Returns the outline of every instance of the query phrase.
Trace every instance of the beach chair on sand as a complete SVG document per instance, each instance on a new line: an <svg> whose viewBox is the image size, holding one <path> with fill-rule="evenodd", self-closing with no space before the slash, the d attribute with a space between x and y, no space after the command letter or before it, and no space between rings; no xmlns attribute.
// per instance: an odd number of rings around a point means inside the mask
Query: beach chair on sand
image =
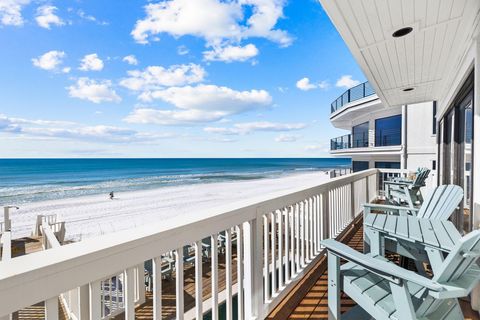
<svg viewBox="0 0 480 320"><path fill-rule="evenodd" d="M431 279L402 268L380 256L374 256L363 254L343 244L332 239L321 241L328 251L328 305L329 319L396 319L400 320L423 319L439 320L444 319L464 319L461 309L458 302L458 298L467 296L480 280L480 269L476 262L480 254L480 230L476 230L460 239L454 248L447 256L440 267L439 272ZM341 315L341 290L358 304L345 315ZM349 262L340 265L340 258Z"/></svg>
<svg viewBox="0 0 480 320"><path fill-rule="evenodd" d="M392 204L401 204L402 202L406 202L410 208L414 208L416 203L422 203L423 199L420 188L425 186L425 182L428 177L430 170L426 168L421 168L416 175L415 180L408 180L400 179L389 181L384 181L384 186L386 201Z"/></svg>

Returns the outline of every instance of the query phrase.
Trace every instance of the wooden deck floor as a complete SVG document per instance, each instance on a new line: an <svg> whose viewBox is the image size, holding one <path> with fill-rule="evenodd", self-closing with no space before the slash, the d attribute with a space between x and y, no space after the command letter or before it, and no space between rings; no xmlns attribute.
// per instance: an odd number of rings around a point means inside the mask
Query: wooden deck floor
<svg viewBox="0 0 480 320"><path fill-rule="evenodd" d="M328 303L327 284L328 278L327 263L327 259L323 258L317 265L302 281L269 316L268 319L309 319L313 320L328 319ZM345 232L339 236L340 240L359 252L363 252L363 229L362 225L363 221L359 219ZM478 313L472 310L468 300L460 300L465 319L480 320ZM351 300L348 296L342 294L342 312L346 312L356 304Z"/></svg>
<svg viewBox="0 0 480 320"><path fill-rule="evenodd" d="M162 319L174 319L176 314L175 285L175 276L171 280L162 280ZM195 269L193 264L185 268L184 277L184 300L185 312L195 307ZM153 319L152 293L147 292L146 297L146 302L135 309L135 319L140 320ZM202 293L204 301L211 297L211 262L208 258L203 264L202 270L203 272L203 291ZM226 286L225 254L219 254L218 268L219 280L219 292L225 290ZM236 248L233 244L232 257L232 280L235 284L237 277L237 271ZM112 319L119 320L125 319L123 313Z"/></svg>

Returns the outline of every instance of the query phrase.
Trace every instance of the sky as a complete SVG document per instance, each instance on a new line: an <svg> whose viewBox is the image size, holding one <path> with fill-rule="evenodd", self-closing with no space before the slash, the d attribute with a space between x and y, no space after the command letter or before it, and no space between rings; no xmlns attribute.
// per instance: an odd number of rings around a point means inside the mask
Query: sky
<svg viewBox="0 0 480 320"><path fill-rule="evenodd" d="M314 0L171 0L165 1L131 0L127 1L109 0L0 0L0 158L171 157L328 157L329 140L345 132L334 128L329 122L330 104L348 88L365 81L363 74L318 1Z"/></svg>

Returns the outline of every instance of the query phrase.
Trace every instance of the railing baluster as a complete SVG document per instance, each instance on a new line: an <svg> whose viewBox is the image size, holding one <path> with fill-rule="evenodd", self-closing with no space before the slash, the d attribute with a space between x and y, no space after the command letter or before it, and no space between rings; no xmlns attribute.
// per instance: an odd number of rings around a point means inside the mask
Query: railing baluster
<svg viewBox="0 0 480 320"><path fill-rule="evenodd" d="M300 217L299 221L300 225L299 224L300 230L300 240L301 244L300 261L300 266L302 270L305 265L305 245L306 247L305 238L305 203L303 200L300 205Z"/></svg>
<svg viewBox="0 0 480 320"><path fill-rule="evenodd" d="M290 207L286 207L284 210L285 214L285 237L284 235L285 241L285 283L288 283L290 280L290 267L291 265L290 260L291 262L290 255L290 243L291 239L290 232Z"/></svg>
<svg viewBox="0 0 480 320"><path fill-rule="evenodd" d="M127 268L124 273L124 300L125 316L125 320L135 320L135 275L134 268Z"/></svg>
<svg viewBox="0 0 480 320"><path fill-rule="evenodd" d="M184 275L183 258L184 260L183 253L183 247L176 249L175 254L176 288L176 299L175 297L176 305L176 320L184 320Z"/></svg>
<svg viewBox="0 0 480 320"><path fill-rule="evenodd" d="M45 320L57 320L59 319L58 315L59 310L58 297L54 297L45 301Z"/></svg>
<svg viewBox="0 0 480 320"><path fill-rule="evenodd" d="M272 268L271 275L271 297L274 297L276 292L277 287L276 266L276 248L277 250L276 243L277 226L276 221L276 212L274 211L270 213L271 217L271 270Z"/></svg>
<svg viewBox="0 0 480 320"><path fill-rule="evenodd" d="M101 317L101 291L100 293L101 285L101 281L94 281L96 282L91 282L89 285L89 307L90 305L89 311L90 319L100 319Z"/></svg>
<svg viewBox="0 0 480 320"><path fill-rule="evenodd" d="M313 260L314 256L314 222L313 218L314 214L313 210L314 208L313 202L313 198L309 198L309 233L310 253L310 261Z"/></svg>
<svg viewBox="0 0 480 320"><path fill-rule="evenodd" d="M153 282L153 320L161 320L162 318L162 264L162 260L161 256L155 258L152 260Z"/></svg>
<svg viewBox="0 0 480 320"><path fill-rule="evenodd" d="M295 206L294 218L295 222L295 236L296 244L294 252L295 256L295 260L296 264L295 269L295 274L299 273L300 267L300 261L301 255L300 257L301 252L300 245L300 205L298 202Z"/></svg>
<svg viewBox="0 0 480 320"><path fill-rule="evenodd" d="M203 247L202 240L200 240L195 243L195 303L195 309L196 319L202 319L203 317L203 272L202 267L203 269L202 253Z"/></svg>
<svg viewBox="0 0 480 320"><path fill-rule="evenodd" d="M278 282L278 290L279 292L284 285L284 254L283 250L284 244L284 240L283 236L284 232L283 227L284 229L284 225L283 221L284 221L283 215L284 211L285 210L282 209L278 210L278 245L278 267L279 271Z"/></svg>
<svg viewBox="0 0 480 320"><path fill-rule="evenodd" d="M212 250L211 265L211 280L212 302L212 320L218 320L219 316L218 307L219 307L218 296L219 291L218 286L218 234L213 234L211 237L211 246Z"/></svg>
<svg viewBox="0 0 480 320"><path fill-rule="evenodd" d="M225 260L226 282L226 319L231 320L233 319L232 290L233 285L232 280L232 247L231 230L230 228L225 231Z"/></svg>
<svg viewBox="0 0 480 320"><path fill-rule="evenodd" d="M264 229L263 227L264 243L264 298L267 302L270 298L270 286L269 265L270 267L269 259L270 255L269 253L270 249L269 238L269 220L268 215L264 215L263 218L263 223Z"/></svg>
<svg viewBox="0 0 480 320"><path fill-rule="evenodd" d="M304 200L304 222L305 222L304 226L305 238L304 237L305 245L305 267L310 259L309 249L310 251L310 244L309 225L310 225L309 218L310 210L309 203L309 199Z"/></svg>
<svg viewBox="0 0 480 320"><path fill-rule="evenodd" d="M237 295L238 313L238 319L240 320L244 319L244 296L243 291L244 285L243 276L244 274L243 269L243 236L242 227L243 226L239 225L236 227L237 231L237 285L238 291Z"/></svg>

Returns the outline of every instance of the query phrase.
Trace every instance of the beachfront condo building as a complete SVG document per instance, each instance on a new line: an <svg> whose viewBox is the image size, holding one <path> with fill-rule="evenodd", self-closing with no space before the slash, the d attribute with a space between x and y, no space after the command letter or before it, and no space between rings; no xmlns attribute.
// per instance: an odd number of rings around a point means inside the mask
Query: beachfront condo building
<svg viewBox="0 0 480 320"><path fill-rule="evenodd" d="M347 130L347 134L331 139L330 144L330 154L336 157L348 157L352 159L352 171L356 172L372 168L395 169L407 169L413 171L420 167L426 167L432 171L426 182L430 188L436 184L436 150L437 123L436 118L436 102L430 101L408 105L401 105L389 107L383 104L369 82L365 82L347 90L332 102L330 108L331 112L330 119L333 126L337 128ZM418 119L423 119L420 126Z"/></svg>
<svg viewBox="0 0 480 320"><path fill-rule="evenodd" d="M329 267L337 264L328 262L322 240L334 238L354 249L347 256L355 256L364 249L363 221L364 203L382 201L385 178L408 175L417 165L436 170L434 185L453 184L461 187L464 196L449 218L441 223L453 237L436 234L438 222L424 221L426 236L416 240L417 244L429 242L428 250L435 250L438 264L456 248L456 258L472 262L479 254L475 243L470 250L458 251L462 235L475 234L480 225L480 75L480 0L320 0L321 4L357 61L369 82L361 87L363 97L345 104L341 101L332 112L332 124L352 132L349 139L332 144L332 153L350 155L360 163L353 167L364 169L315 186L272 195L263 195L238 203L198 213L198 218L187 221L176 219L68 244L59 241L55 221L40 216L36 229L44 244L41 251L11 258L9 220L2 224L2 260L0 264L0 319L12 317L58 319L200 319L206 316L210 319L339 319L341 311L355 310L356 304L367 303L358 296L332 296L339 288L328 281L328 276L342 276ZM478 282L478 269L469 262L468 282L463 275L466 268L442 269L458 279L447 288L425 276L403 269L410 278L423 283L431 294L427 298L435 303L448 298L451 303L435 310L423 308L423 319L478 319L480 307L480 288L469 289ZM417 286L405 287L402 272L389 276L385 269L361 278L366 281L380 275L391 284L370 297L380 303L364 311L373 313L377 319L416 319L419 300L412 304L407 291L426 292ZM397 294L404 300L392 299L392 286ZM447 258L445 263L454 263L455 259ZM441 245L449 241L450 249ZM371 263L363 267L376 267Z"/></svg>

